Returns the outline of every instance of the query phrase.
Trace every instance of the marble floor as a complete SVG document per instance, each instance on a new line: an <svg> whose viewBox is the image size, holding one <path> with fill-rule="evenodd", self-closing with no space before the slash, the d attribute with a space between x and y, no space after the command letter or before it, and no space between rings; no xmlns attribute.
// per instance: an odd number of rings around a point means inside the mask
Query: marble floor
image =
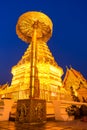
<svg viewBox="0 0 87 130"><path fill-rule="evenodd" d="M28 124L16 124L15 121L0 121L0 130L87 130L87 122L83 122L79 120L75 120L73 121L66 122L56 121L47 121L45 124L41 125L33 125L29 126Z"/></svg>

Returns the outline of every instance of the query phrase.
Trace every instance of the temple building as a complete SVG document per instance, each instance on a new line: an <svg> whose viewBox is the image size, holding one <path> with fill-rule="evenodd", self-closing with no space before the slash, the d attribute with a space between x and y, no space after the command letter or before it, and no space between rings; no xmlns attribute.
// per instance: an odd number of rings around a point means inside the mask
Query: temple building
<svg viewBox="0 0 87 130"><path fill-rule="evenodd" d="M80 72L71 67L69 68L71 69L67 68L65 76L63 82L63 86L66 90L66 91L70 92L69 93L73 90L74 93L76 97L77 97L81 100L80 101L84 102L83 101L87 100L87 81Z"/></svg>
<svg viewBox="0 0 87 130"><path fill-rule="evenodd" d="M40 12L28 12L24 14L23 13L23 18L22 16L20 17L16 27L16 32L20 38L24 41L28 43L30 43L27 49L24 54L20 60L17 64L18 65L13 66L11 72L13 76L12 81L10 86L9 86L5 89L1 91L0 90L0 95L3 97L11 98L15 100L22 99L27 99L31 97L33 94L33 99L34 97L36 98L45 99L48 101L53 100L51 99L56 99L60 98L58 96L60 92L60 87L62 87L62 80L63 70L56 62L49 49L47 45L47 41L48 41L52 34L52 21L44 14Z"/></svg>

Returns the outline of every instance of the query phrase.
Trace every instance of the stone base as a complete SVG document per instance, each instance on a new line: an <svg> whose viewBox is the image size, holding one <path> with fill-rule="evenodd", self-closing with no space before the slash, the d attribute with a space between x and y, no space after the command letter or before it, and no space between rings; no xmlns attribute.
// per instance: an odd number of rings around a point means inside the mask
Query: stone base
<svg viewBox="0 0 87 130"><path fill-rule="evenodd" d="M39 124L47 122L46 121L46 101L45 100L35 99L24 99L22 100L18 100L17 104L16 119L16 123L24 123L35 124Z"/></svg>

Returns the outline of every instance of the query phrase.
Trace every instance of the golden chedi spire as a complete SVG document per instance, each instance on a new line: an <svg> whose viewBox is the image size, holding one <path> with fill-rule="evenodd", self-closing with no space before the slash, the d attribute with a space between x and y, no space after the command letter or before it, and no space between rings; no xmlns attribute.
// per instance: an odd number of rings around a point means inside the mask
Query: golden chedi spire
<svg viewBox="0 0 87 130"><path fill-rule="evenodd" d="M31 12L27 12L21 15L18 20L16 27L16 32L19 38L23 40L25 42L30 43L29 46L20 60L16 65L12 67L12 71L11 71L13 75L12 81L8 91L8 96L10 96L16 100L18 99L35 98L45 99L49 101L49 100L56 99L58 98L59 88L60 87L62 86L62 81L63 69L59 66L58 65L55 60L46 43L50 38L52 35L52 29L53 25L51 19L46 15L40 12L37 12L33 11Z"/></svg>
<svg viewBox="0 0 87 130"><path fill-rule="evenodd" d="M16 27L16 32L19 37L20 38L24 41L28 43L31 43L31 59L30 64L31 62L30 67L30 87L29 85L30 89L30 96L28 97L33 98L31 97L35 98L39 98L39 81L38 77L37 60L37 41L42 41L47 42L50 37L51 37L52 33L52 23L49 17L46 15L40 12L38 12L32 11L34 12L29 12L25 13L19 17Z"/></svg>

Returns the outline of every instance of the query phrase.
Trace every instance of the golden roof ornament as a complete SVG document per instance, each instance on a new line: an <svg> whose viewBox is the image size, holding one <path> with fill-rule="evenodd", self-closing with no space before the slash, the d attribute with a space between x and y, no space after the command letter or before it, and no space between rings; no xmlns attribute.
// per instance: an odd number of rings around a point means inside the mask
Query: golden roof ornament
<svg viewBox="0 0 87 130"><path fill-rule="evenodd" d="M16 32L19 38L23 40L24 42L29 43L32 41L33 33L34 33L34 29L36 29L36 37L39 41L39 39L45 42L47 42L50 38L52 35L52 29L53 25L51 20L48 16L41 12L31 11L33 12L27 12L21 15L18 20L16 27Z"/></svg>

